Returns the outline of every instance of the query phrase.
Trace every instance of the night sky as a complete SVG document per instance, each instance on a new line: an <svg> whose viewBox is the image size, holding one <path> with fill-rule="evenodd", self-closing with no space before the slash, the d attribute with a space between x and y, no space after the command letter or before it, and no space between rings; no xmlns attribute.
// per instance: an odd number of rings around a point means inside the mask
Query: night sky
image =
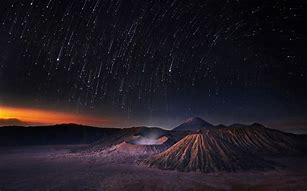
<svg viewBox="0 0 307 191"><path fill-rule="evenodd" d="M1 0L0 11L0 106L64 112L74 115L85 115L110 120L104 126L117 126L148 125L168 128L173 127L186 118L193 116L199 116L214 124L248 123L257 122L276 128L299 132L307 129L307 107L306 25L303 15L307 4L304 0L272 0L268 1L252 0L224 0L164 0L53 0L42 1L34 0Z"/></svg>

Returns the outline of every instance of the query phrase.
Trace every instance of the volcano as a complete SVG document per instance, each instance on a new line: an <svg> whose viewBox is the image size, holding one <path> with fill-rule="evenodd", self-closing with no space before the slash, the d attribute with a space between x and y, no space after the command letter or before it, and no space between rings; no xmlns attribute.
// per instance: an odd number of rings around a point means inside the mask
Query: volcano
<svg viewBox="0 0 307 191"><path fill-rule="evenodd" d="M304 154L305 150L302 146L304 140L300 137L296 135L284 133L280 131L269 129L259 124L245 125L236 124L229 126L219 126L215 128L208 128L186 136L181 140L165 151L150 158L144 161L145 165L162 169L166 169L182 171L198 171L205 172L228 171L261 170L279 167L280 165L264 159L261 156L274 156L278 155L287 156Z"/></svg>
<svg viewBox="0 0 307 191"><path fill-rule="evenodd" d="M175 131L194 131L199 130L205 128L210 128L214 127L213 125L198 117L194 117L186 120L185 122L178 126L173 129Z"/></svg>
<svg viewBox="0 0 307 191"><path fill-rule="evenodd" d="M169 132L165 130L155 127L131 127L133 128L129 128L121 129L117 132L109 136L104 137L100 140L90 146L87 150L98 151L102 150L106 148L120 144L125 142L129 143L130 142L139 142L140 146L141 145L143 141L143 145L147 145L151 144L152 145L156 143L159 144L158 138L165 136L169 136Z"/></svg>
<svg viewBox="0 0 307 191"><path fill-rule="evenodd" d="M133 128L122 129L117 133L110 136L106 137L84 149L84 152L97 152L108 153L119 154L123 157L130 156L147 156L159 153L164 151L171 146L177 142L178 138L176 139L170 132L156 127L152 128L146 127L131 127Z"/></svg>
<svg viewBox="0 0 307 191"><path fill-rule="evenodd" d="M206 133L202 133L196 134L189 135L164 152L153 157L145 162L149 167L157 167L161 169L166 169L184 171L199 171L204 172L227 171L238 171L242 170L263 169L270 169L274 168L273 163L262 159L252 155L247 154L238 147L234 145L228 143L224 141L217 137L213 137Z"/></svg>
<svg viewBox="0 0 307 191"><path fill-rule="evenodd" d="M136 155L140 156L144 155L143 156L155 154L159 153L165 150L174 144L172 141L169 141L169 138L165 136L161 137L157 139L151 139L145 138L141 136L138 136L133 138L133 139L129 141L125 141L114 146L109 149L109 150L114 151L117 153L127 154L132 156L136 156Z"/></svg>

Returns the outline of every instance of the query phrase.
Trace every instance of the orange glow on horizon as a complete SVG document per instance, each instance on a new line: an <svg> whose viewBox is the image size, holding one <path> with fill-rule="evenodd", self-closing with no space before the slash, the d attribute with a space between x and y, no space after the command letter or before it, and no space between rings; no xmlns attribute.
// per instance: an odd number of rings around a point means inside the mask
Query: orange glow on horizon
<svg viewBox="0 0 307 191"><path fill-rule="evenodd" d="M112 123L109 119L81 115L62 112L37 109L27 108L10 107L4 106L0 106L0 119L8 119L15 118L22 121L23 122L34 124L53 124L68 123L72 123L88 125L93 125L100 126Z"/></svg>

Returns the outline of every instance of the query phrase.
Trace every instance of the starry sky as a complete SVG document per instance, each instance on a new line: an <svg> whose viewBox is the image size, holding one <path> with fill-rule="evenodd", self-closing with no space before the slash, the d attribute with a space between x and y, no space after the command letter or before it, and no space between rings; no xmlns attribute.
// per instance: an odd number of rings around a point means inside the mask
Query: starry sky
<svg viewBox="0 0 307 191"><path fill-rule="evenodd" d="M273 0L269 1L251 0L164 0L49 0L45 1L31 0L1 0L0 11L0 106L4 107L29 109L37 111L65 113L78 116L87 116L98 119L104 119L100 126L120 126L147 125L168 128L173 127L186 118L193 116L199 116L214 124L230 124L236 122L244 123L259 122L275 128L297 131L307 130L307 97L306 79L307 75L305 38L306 34L303 15L306 10L306 2L302 0Z"/></svg>

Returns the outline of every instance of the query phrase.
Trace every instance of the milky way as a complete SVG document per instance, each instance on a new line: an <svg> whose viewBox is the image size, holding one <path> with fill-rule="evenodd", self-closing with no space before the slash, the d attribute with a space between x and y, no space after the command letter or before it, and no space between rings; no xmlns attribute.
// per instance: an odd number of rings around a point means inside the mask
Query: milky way
<svg viewBox="0 0 307 191"><path fill-rule="evenodd" d="M188 0L184 1L174 0L163 1L149 0L51 0L45 1L31 0L23 1L2 1L0 12L1 19L0 38L0 96L7 102L14 100L31 100L31 105L40 106L43 102L57 107L63 104L75 112L90 112L131 117L178 117L194 115L209 115L216 120L223 115L227 122L227 112L232 111L231 118L237 116L243 120L256 120L265 118L258 113L278 115L280 110L286 110L281 116L287 115L292 108L295 112L294 117L302 118L300 106L306 104L306 90L304 86L306 79L306 58L303 44L305 36L303 14L305 10L305 1L256 1Z"/></svg>

